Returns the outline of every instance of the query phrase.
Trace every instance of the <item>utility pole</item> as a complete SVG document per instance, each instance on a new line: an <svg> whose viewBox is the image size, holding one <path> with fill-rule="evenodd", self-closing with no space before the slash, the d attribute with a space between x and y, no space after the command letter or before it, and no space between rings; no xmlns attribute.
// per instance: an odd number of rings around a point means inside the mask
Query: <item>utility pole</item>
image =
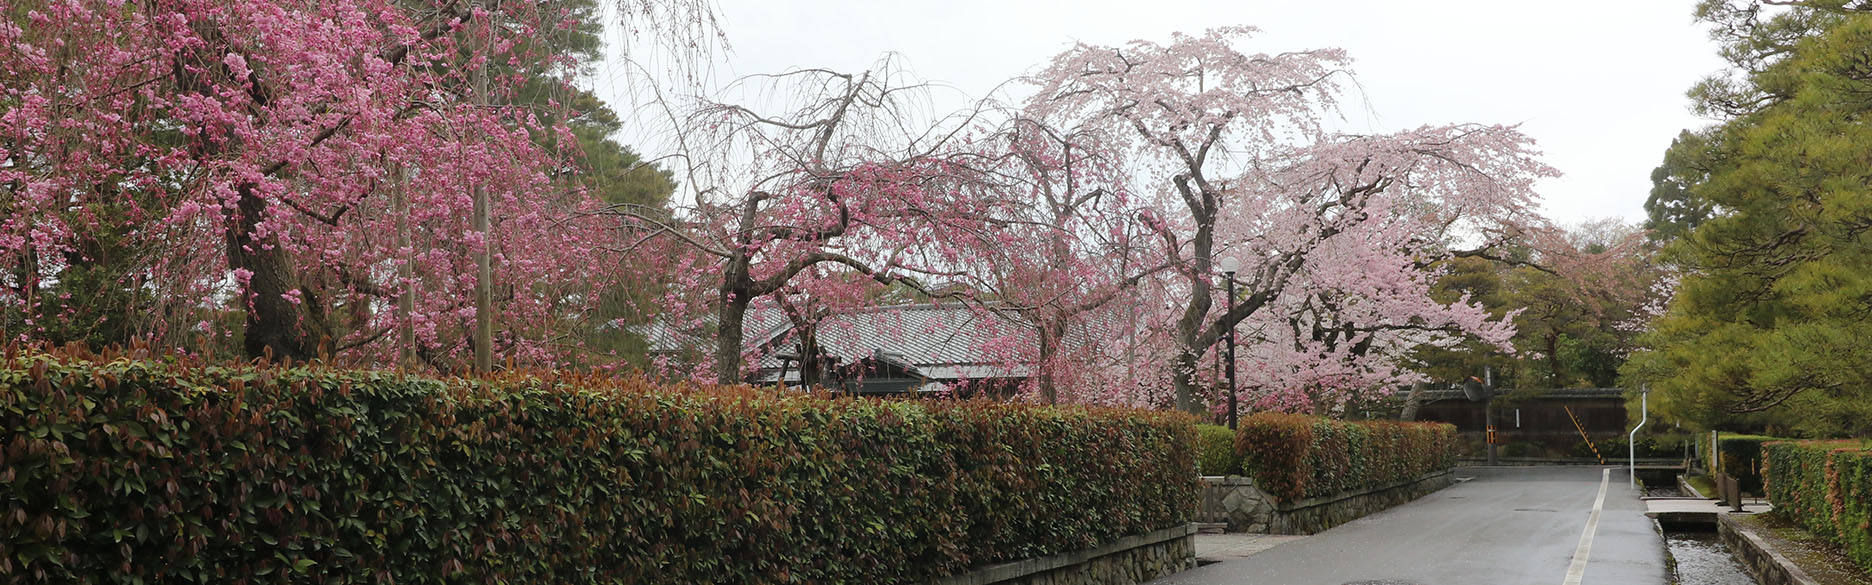
<svg viewBox="0 0 1872 585"><path fill-rule="evenodd" d="M394 171L397 178L393 207L396 219L398 253L402 256L398 271L399 292L397 301L398 339L398 367L406 371L414 367L415 359L415 345L412 318L414 310L414 288L413 253L409 220L409 169L399 163Z"/></svg>
<svg viewBox="0 0 1872 585"><path fill-rule="evenodd" d="M472 230L481 236L481 246L476 252L477 276L473 293L475 310L474 351L474 372L485 373L492 370L492 250L493 242L489 219L491 202L486 187L477 179L473 189ZM475 93L482 113L486 112L488 104L487 62L491 51L491 37L494 31L491 12L483 10L481 15L483 19L481 62L474 74Z"/></svg>

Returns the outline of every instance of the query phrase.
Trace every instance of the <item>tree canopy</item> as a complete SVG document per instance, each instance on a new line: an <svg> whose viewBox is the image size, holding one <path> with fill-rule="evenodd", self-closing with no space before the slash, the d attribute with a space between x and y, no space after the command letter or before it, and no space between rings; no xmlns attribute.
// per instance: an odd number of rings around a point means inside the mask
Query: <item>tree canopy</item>
<svg viewBox="0 0 1872 585"><path fill-rule="evenodd" d="M1417 344L1470 335L1504 347L1513 329L1467 298L1437 303L1428 293L1435 276L1430 260L1455 253L1466 238L1485 251L1522 227L1542 223L1532 209L1534 180L1554 173L1533 156L1531 141L1512 127L1465 124L1430 126L1385 135L1359 136L1328 132L1321 120L1335 111L1349 59L1337 49L1247 55L1234 45L1255 31L1236 26L1176 37L1168 44L1137 41L1120 46L1078 46L1057 56L1037 77L1039 89L1024 109L1034 118L1052 120L1124 153L1128 167L1113 190L1144 198L1152 207L1141 217L1156 258L1169 267L1163 287L1174 333L1164 356L1180 408L1198 409L1198 363L1229 330L1244 326L1253 346L1244 359L1249 401L1271 408L1326 410L1354 393L1378 390L1414 377L1399 367L1404 352ZM1240 291L1232 303L1216 298L1224 278L1234 278ZM1231 276L1218 267L1229 256L1241 265Z"/></svg>
<svg viewBox="0 0 1872 585"><path fill-rule="evenodd" d="M244 355L301 358L325 355L366 363L388 363L398 354L417 353L433 367L451 369L471 347L462 331L477 314L492 315L501 331L487 342L502 358L554 364L570 351L564 317L583 315L596 297L578 289L614 280L619 273L589 259L610 244L610 232L586 186L561 179L581 164L565 111L528 101L575 76L590 2L501 3L491 8L462 2L270 1L235 4L198 0L40 2L8 2L0 29L5 116L0 118L0 297L9 331L27 337L116 341L127 332L200 349L189 336L238 334ZM649 0L625 3L631 14L679 28L708 15ZM476 191L493 201L489 228L470 226L465 209ZM479 307L464 296L479 283L493 290L493 305ZM491 256L495 277L476 276L472 267L480 255ZM103 302L122 317L114 324L86 307ZM575 44L564 54L544 50L567 38Z"/></svg>
<svg viewBox="0 0 1872 585"><path fill-rule="evenodd" d="M1706 166L1708 150L1707 138L1685 130L1674 140L1665 154L1663 163L1654 169L1651 175L1653 187L1645 203L1647 218L1644 226L1653 242L1668 242L1682 238L1713 214L1709 202L1692 194L1691 187L1706 181L1709 172Z"/></svg>
<svg viewBox="0 0 1872 585"><path fill-rule="evenodd" d="M1628 366L1627 374L1659 391L1658 408L1667 415L1707 428L1771 426L1778 431L1817 435L1872 434L1872 368L1863 358L1872 348L1867 325L1872 313L1872 278L1867 235L1872 219L1872 132L1863 121L1872 110L1872 16L1861 2L1811 2L1769 15L1756 3L1704 3L1699 15L1716 25L1732 67L1691 92L1700 109L1725 116L1721 125L1698 135L1704 175L1688 185L1688 201L1712 213L1667 249L1667 258L1684 271L1677 295L1644 343L1650 347ZM1678 155L1688 142L1679 142L1671 154Z"/></svg>
<svg viewBox="0 0 1872 585"><path fill-rule="evenodd" d="M816 377L815 327L829 316L896 302L958 301L1010 325L978 349L1023 373L1035 399L1206 408L1223 403L1221 340L1239 336L1240 399L1255 408L1322 412L1471 365L1461 352L1516 356L1525 379L1552 385L1603 384L1630 342L1625 328L1646 277L1630 231L1607 224L1560 231L1537 214L1536 182L1556 174L1514 126L1459 122L1367 136L1332 131L1351 61L1338 49L1250 53L1253 28L1233 27L1113 46L1074 45L1018 81L1034 91L1017 104L986 99L956 113L923 112L925 85L888 58L869 72L805 69L743 78L722 89L768 102L660 91L681 151L657 154L677 175L615 141L624 120L580 84L600 54L597 0L495 3L261 0L240 8L209 0L22 2L9 3L0 37L8 54L0 132L0 315L10 333L37 340L115 342L143 336L194 349L239 346L239 354L465 370L503 361L558 366L646 365L646 332L686 334L703 356L661 355L665 373L737 383L791 342L805 382ZM1660 171L1654 223L1702 233L1731 208L1709 190L1729 134L1688 133ZM713 19L699 1L625 0L625 16L674 37L702 35ZM1791 92L1715 81L1703 89L1713 109ZM748 340L749 328L785 322L798 338ZM1781 44L1743 51L1766 64Z"/></svg>

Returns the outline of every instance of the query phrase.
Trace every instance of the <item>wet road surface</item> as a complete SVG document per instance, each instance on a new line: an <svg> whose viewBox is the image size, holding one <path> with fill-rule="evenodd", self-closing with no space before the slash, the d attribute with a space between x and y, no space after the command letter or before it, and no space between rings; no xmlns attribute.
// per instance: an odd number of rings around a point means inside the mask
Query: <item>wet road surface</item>
<svg viewBox="0 0 1872 585"><path fill-rule="evenodd" d="M1667 582L1663 540L1646 516L1638 494L1617 470L1605 475L1603 467L1498 467L1458 469L1455 476L1476 478L1413 501L1306 538L1284 543L1249 557L1229 559L1151 582L1160 585L1471 585L1519 584L1590 585L1661 585ZM1590 539L1582 537L1596 517Z"/></svg>

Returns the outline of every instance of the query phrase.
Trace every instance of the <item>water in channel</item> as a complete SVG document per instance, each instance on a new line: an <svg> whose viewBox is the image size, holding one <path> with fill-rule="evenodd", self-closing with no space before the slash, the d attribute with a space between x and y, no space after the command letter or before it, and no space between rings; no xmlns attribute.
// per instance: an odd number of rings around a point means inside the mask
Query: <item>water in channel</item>
<svg viewBox="0 0 1872 585"><path fill-rule="evenodd" d="M1667 530L1664 534L1667 546L1676 564L1676 578L1674 582L1683 585L1757 585L1757 581L1747 572L1714 531L1695 531Z"/></svg>
<svg viewBox="0 0 1872 585"><path fill-rule="evenodd" d="M1714 523L1683 523L1665 522L1660 525L1668 551L1675 563L1674 585L1759 585L1758 581L1753 577L1720 536ZM1672 484L1656 485L1647 482L1644 493L1648 497L1681 497L1688 494L1679 493L1680 480Z"/></svg>

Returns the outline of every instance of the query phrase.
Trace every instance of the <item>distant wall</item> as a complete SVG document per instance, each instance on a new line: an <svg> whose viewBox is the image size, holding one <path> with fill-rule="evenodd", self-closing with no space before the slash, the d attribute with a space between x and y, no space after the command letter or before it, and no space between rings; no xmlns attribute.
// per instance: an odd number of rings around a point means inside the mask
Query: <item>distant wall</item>
<svg viewBox="0 0 1872 585"><path fill-rule="evenodd" d="M1517 405L1497 404L1497 433L1533 437L1551 435L1578 438L1578 431L1567 412L1569 407L1590 436L1613 435L1622 436L1627 430L1627 412L1622 398L1580 398L1552 400L1530 400ZM1421 406L1417 420L1450 423L1463 433L1482 432L1486 429L1483 403L1462 401L1441 401ZM1516 410L1520 410L1520 421L1516 424Z"/></svg>

